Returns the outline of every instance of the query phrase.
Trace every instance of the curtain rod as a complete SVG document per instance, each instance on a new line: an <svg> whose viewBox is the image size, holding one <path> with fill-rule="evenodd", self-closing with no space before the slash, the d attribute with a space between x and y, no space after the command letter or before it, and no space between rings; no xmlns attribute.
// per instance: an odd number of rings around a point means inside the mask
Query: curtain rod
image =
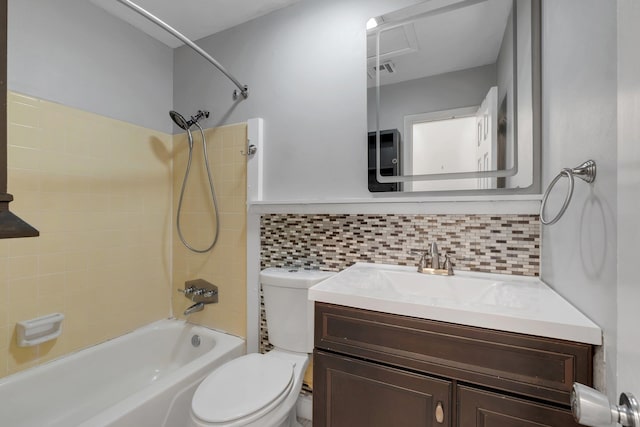
<svg viewBox="0 0 640 427"><path fill-rule="evenodd" d="M200 47L184 35L151 13L129 0L116 0L162 28L183 42L213 65L219 70L237 86L242 96L246 99L248 96L248 87L242 84L232 75L216 60ZM238 96L238 92L234 89L233 96L235 100Z"/></svg>

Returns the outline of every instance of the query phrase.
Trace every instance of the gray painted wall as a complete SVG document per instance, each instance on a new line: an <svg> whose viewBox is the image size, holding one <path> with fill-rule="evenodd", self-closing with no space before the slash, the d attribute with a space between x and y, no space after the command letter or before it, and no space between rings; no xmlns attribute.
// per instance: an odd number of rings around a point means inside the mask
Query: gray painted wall
<svg viewBox="0 0 640 427"><path fill-rule="evenodd" d="M640 232L638 225L638 213L640 209L640 134L640 66L640 58L637 53L637 42L640 38L640 3L634 0L618 0L618 191L618 338L618 391L629 391L637 395L640 389L640 353L637 346L640 341L640 330L637 326L640 321L638 306L640 299L640 286L638 286L637 269L638 262L637 251Z"/></svg>
<svg viewBox="0 0 640 427"><path fill-rule="evenodd" d="M513 27L514 23L514 13L513 8L510 12L500 48L500 50L496 64L498 93L497 99L499 112L503 101L506 102L507 122L507 141L514 141L515 135L515 130L513 116L514 110L514 57L513 53L514 47ZM512 144L507 143L505 148L507 163L507 168L513 167L513 154ZM514 177L507 177L505 180L508 187L517 185L518 176ZM520 2L521 5L528 5L529 2ZM521 6L516 6L519 11ZM523 60L519 56L517 60ZM520 31L520 27L515 30ZM518 20L515 21L519 24Z"/></svg>
<svg viewBox="0 0 640 427"><path fill-rule="evenodd" d="M9 0L8 85L10 90L110 117L164 132L172 132L168 111L172 107L173 89L173 50L85 0Z"/></svg>
<svg viewBox="0 0 640 427"><path fill-rule="evenodd" d="M199 41L200 45L217 59L244 84L249 85L250 94L247 100L235 103L230 99L234 86L214 68L187 48L178 48L175 53L174 106L184 114L194 114L197 109L210 109L213 115L205 125L240 122L252 117L263 117L266 146L264 153L265 171L264 190L265 198L273 200L308 199L334 199L354 197L371 197L366 183L366 22L369 18L418 2L414 0L304 0L299 3Z"/></svg>
<svg viewBox="0 0 640 427"><path fill-rule="evenodd" d="M513 90L513 60L514 39L513 34L513 8L509 15L506 27L503 35L498 58L496 62L496 68L498 87L498 102L499 104L506 95L512 96ZM510 107L513 101L509 101Z"/></svg>
<svg viewBox="0 0 640 427"><path fill-rule="evenodd" d="M581 181L576 182L573 199L563 218L555 225L542 228L542 278L595 322L604 330L606 367L604 377L609 394L613 398L616 388L616 350L617 318L616 314L617 244L616 217L617 213L616 44L616 2L604 2L596 0L567 0L559 2L546 0L543 4L543 108L543 186L547 185L562 168L575 166L590 158L597 161L597 181L591 186ZM563 197L566 187L560 186L555 190L556 196ZM553 213L557 212L561 200L556 199L552 205Z"/></svg>

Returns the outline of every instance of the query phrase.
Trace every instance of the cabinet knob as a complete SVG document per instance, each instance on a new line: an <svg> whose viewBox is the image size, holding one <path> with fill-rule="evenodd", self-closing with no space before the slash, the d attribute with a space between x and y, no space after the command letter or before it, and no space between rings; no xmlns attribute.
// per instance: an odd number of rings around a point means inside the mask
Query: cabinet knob
<svg viewBox="0 0 640 427"><path fill-rule="evenodd" d="M437 423L442 424L444 421L444 411L442 402L438 402L436 406L435 413L435 418Z"/></svg>

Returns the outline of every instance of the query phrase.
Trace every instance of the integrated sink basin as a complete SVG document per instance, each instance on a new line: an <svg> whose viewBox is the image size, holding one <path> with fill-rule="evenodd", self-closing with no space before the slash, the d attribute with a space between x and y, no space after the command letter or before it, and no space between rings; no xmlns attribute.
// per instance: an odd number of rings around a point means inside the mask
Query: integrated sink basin
<svg viewBox="0 0 640 427"><path fill-rule="evenodd" d="M374 269L380 277L375 277L382 285L380 289L390 292L395 292L399 298L407 298L412 299L417 298L427 300L434 304L468 304L477 300L496 286L496 282L489 280L469 277L451 276L443 276L420 274L416 272Z"/></svg>
<svg viewBox="0 0 640 427"><path fill-rule="evenodd" d="M415 268L381 264L358 263L309 289L309 300L408 316L492 329L601 345L602 334L601 329L547 285L537 278L507 275L465 272L456 271L454 276L439 276L418 273Z"/></svg>

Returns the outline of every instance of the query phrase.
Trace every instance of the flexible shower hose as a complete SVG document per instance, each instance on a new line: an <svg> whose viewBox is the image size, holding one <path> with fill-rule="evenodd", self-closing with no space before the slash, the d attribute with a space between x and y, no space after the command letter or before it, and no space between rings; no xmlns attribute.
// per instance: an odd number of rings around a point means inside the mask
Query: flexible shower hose
<svg viewBox="0 0 640 427"><path fill-rule="evenodd" d="M219 231L219 222L218 205L208 158L206 139L202 127L196 122L195 124L199 129L202 136L202 140L204 159L209 185L211 195L215 214L215 232L212 243L205 249L196 249L187 242L181 230L180 219L184 194L188 178L189 178L193 154L193 147L194 145L191 131L187 128L187 133L189 140L189 152L187 165L181 189L176 218L177 232L182 242L186 248L196 253L205 253L211 250L215 245L218 239Z"/></svg>

